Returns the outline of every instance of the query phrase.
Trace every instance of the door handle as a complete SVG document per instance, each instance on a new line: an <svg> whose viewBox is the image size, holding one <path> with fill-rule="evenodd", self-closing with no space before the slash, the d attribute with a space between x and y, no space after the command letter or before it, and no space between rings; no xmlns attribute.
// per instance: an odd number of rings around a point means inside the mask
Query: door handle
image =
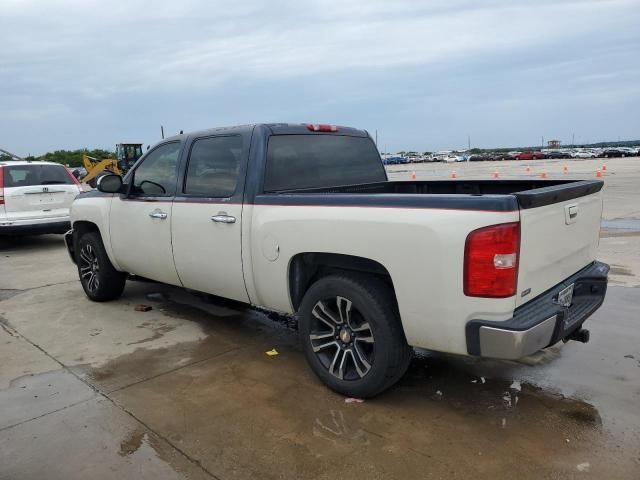
<svg viewBox="0 0 640 480"><path fill-rule="evenodd" d="M571 204L573 205L569 205L565 206L565 223L568 225L576 222L577 220L578 215L579 211L579 206L576 204Z"/></svg>
<svg viewBox="0 0 640 480"><path fill-rule="evenodd" d="M225 213L221 213L210 218L214 222L231 224L236 222L236 218L232 216L230 216Z"/></svg>
<svg viewBox="0 0 640 480"><path fill-rule="evenodd" d="M154 218L161 219L165 219L167 218L167 214L161 211L157 210L150 213L149 212L149 217Z"/></svg>

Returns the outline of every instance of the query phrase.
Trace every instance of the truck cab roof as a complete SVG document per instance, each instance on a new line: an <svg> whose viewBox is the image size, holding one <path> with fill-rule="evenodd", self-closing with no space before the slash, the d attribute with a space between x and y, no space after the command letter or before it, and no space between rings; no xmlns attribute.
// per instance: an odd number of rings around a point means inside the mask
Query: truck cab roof
<svg viewBox="0 0 640 480"><path fill-rule="evenodd" d="M329 132L319 132L309 128L309 125L317 125L319 124L301 123L256 123L236 126L218 127L189 132L168 137L166 140L182 139L197 136L195 137L225 134L235 134L250 133L257 127L264 127L270 131L273 135L300 134L310 134L314 133L323 134L334 134L361 137L369 136L366 130L342 126L333 126L337 130Z"/></svg>

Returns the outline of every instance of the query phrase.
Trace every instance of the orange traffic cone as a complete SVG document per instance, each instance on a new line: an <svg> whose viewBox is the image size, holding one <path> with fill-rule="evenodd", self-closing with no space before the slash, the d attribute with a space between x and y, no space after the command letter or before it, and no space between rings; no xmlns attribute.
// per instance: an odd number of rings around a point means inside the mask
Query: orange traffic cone
<svg viewBox="0 0 640 480"><path fill-rule="evenodd" d="M453 179L457 178L456 171L454 170L452 170L450 176L451 179Z"/></svg>
<svg viewBox="0 0 640 480"><path fill-rule="evenodd" d="M412 180L416 180L416 173L417 172L413 171L411 177Z"/></svg>
<svg viewBox="0 0 640 480"><path fill-rule="evenodd" d="M596 177L598 178L602 177L602 173L600 169L599 168L596 172Z"/></svg>
<svg viewBox="0 0 640 480"><path fill-rule="evenodd" d="M499 178L499 171L496 169L493 174L493 178L497 178L495 179Z"/></svg>
<svg viewBox="0 0 640 480"><path fill-rule="evenodd" d="M563 168L564 174L568 174L568 167L565 165Z"/></svg>
<svg viewBox="0 0 640 480"><path fill-rule="evenodd" d="M545 179L547 178L547 174L546 170L542 170L541 174L540 172L540 177L541 179Z"/></svg>
<svg viewBox="0 0 640 480"><path fill-rule="evenodd" d="M602 171L606 171L607 169L607 168L606 164L603 164L602 167Z"/></svg>

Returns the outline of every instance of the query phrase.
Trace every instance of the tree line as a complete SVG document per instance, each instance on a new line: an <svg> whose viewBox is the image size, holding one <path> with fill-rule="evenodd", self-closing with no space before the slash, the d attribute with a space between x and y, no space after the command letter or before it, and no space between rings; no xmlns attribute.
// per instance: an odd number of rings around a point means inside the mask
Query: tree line
<svg viewBox="0 0 640 480"><path fill-rule="evenodd" d="M31 156L25 157L25 160L36 161L46 161L59 163L73 168L82 166L82 156L85 155L99 159L115 158L115 152L102 149L79 149L77 150L57 150L52 152L48 152L40 156ZM0 154L0 161L7 160L11 160L10 156L4 154Z"/></svg>

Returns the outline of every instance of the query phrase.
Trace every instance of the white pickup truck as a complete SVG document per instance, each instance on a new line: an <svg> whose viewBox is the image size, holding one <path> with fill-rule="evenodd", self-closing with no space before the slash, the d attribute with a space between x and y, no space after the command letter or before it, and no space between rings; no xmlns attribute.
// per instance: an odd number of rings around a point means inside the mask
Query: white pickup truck
<svg viewBox="0 0 640 480"><path fill-rule="evenodd" d="M314 372L333 390L362 398L376 395L396 382L407 369L414 347L465 355L517 359L563 340L589 340L582 323L602 304L606 292L608 266L596 260L602 205L600 180L514 180L389 181L374 142L366 131L327 125L260 124L200 131L165 139L147 152L124 178L112 175L101 178L96 191L80 194L72 206L72 230L64 236L87 297L98 302L120 297L129 274L251 304L275 311L297 315L302 348Z"/></svg>

